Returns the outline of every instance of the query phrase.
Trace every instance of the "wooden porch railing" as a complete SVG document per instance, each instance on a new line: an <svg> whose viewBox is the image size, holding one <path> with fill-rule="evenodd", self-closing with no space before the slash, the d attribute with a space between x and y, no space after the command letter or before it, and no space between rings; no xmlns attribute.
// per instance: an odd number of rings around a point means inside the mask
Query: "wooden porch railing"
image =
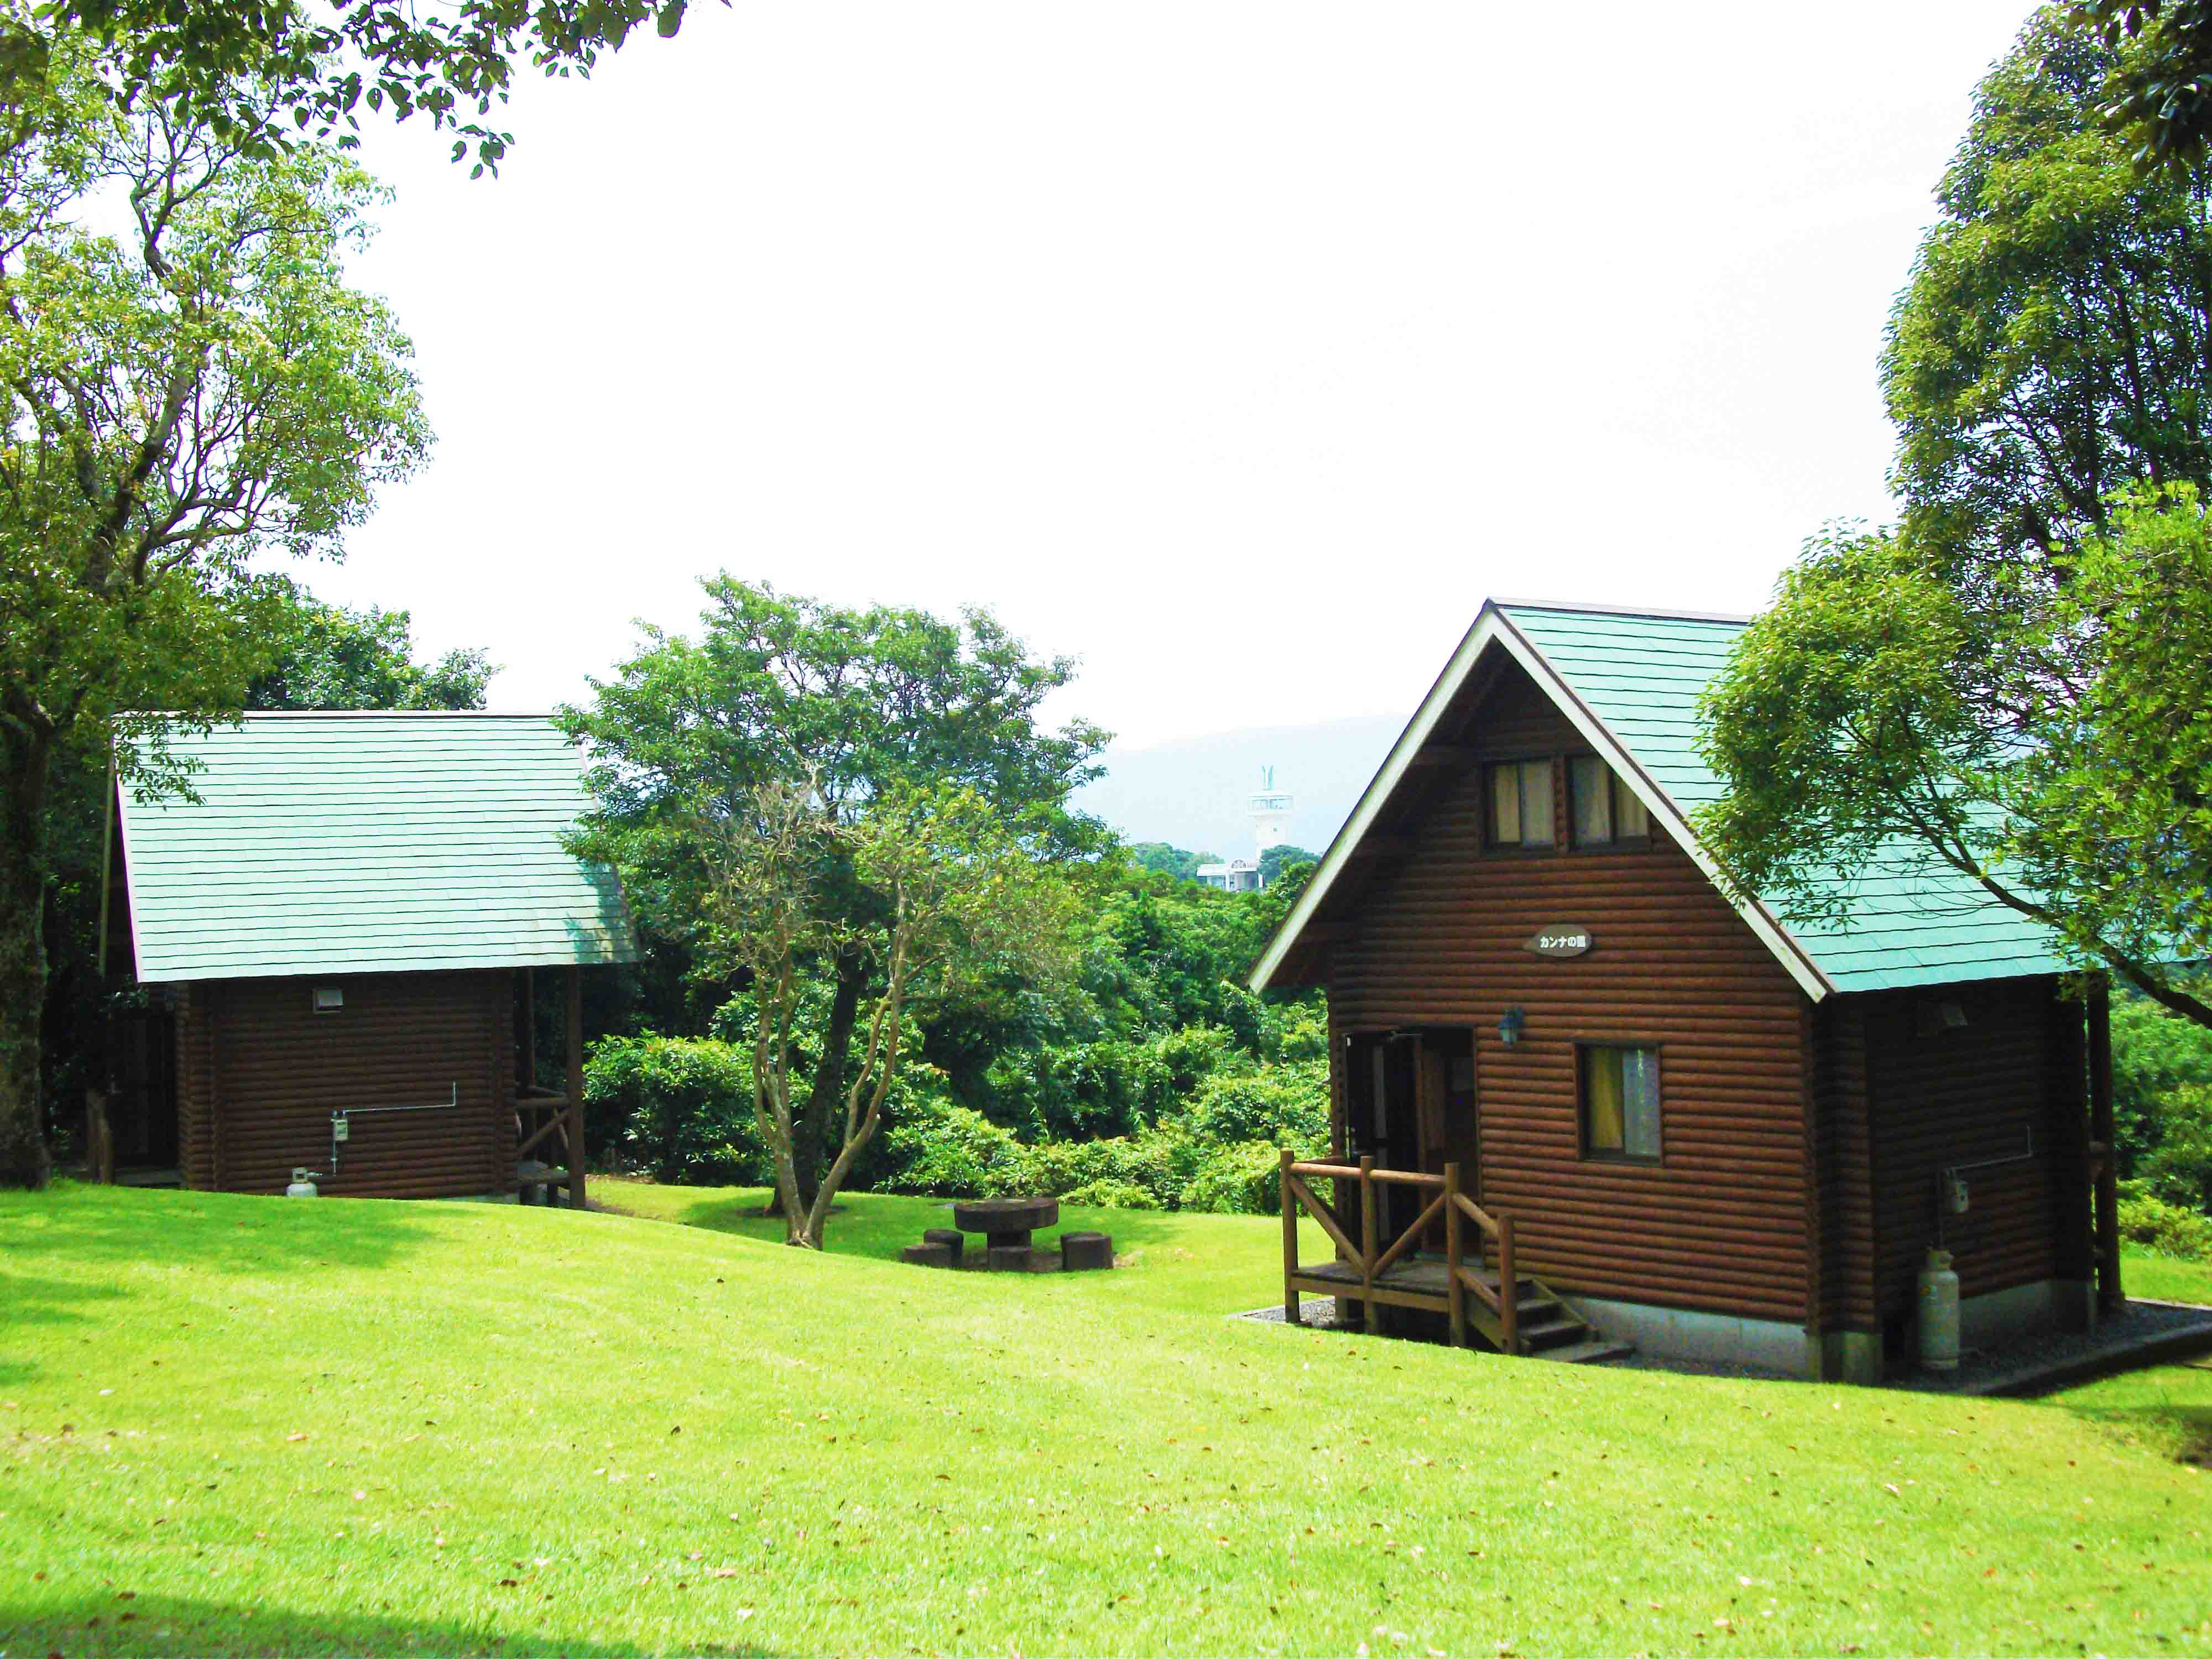
<svg viewBox="0 0 2212 1659"><path fill-rule="evenodd" d="M1447 1164L1440 1175L1376 1168L1370 1157L1355 1165L1300 1161L1285 1149L1280 1154L1285 1319L1293 1325L1301 1322L1297 1227L1300 1212L1311 1216L1337 1245L1339 1261L1358 1271L1357 1288L1345 1281L1341 1293L1361 1299L1367 1330L1379 1329L1378 1284L1440 1217L1445 1224L1444 1303L1454 1346L1466 1346L1468 1319L1467 1297L1470 1291L1495 1319L1504 1352L1519 1354L1518 1295L1511 1216L1492 1216L1461 1191L1458 1164ZM1391 1184L1434 1193L1410 1225L1386 1244L1380 1240L1376 1189ZM1327 1178L1340 1200L1347 1182L1358 1184L1360 1240L1355 1243L1342 1215L1308 1183ZM1430 1304L1431 1295L1379 1286L1386 1300L1419 1306ZM1498 1266L1495 1288L1481 1275L1493 1246ZM1473 1252L1467 1249L1466 1225L1471 1222L1476 1231Z"/></svg>

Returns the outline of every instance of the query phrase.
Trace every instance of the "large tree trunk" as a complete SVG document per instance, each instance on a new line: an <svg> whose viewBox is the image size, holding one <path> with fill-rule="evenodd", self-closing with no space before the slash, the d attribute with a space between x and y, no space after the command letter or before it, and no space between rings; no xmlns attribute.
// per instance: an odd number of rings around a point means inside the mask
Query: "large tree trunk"
<svg viewBox="0 0 2212 1659"><path fill-rule="evenodd" d="M46 743L10 732L0 744L0 762L8 770L0 781L0 1188L41 1188L51 1176L51 1160L44 1137L40 1082L41 1022L48 978L43 923L45 894L43 876L44 805L50 750Z"/></svg>
<svg viewBox="0 0 2212 1659"><path fill-rule="evenodd" d="M830 1018L807 1097L793 1124L793 1160L802 1218L813 1210L826 1161L825 1143L842 1109L843 1086L858 1008L867 975L867 963L859 952L845 951L836 958L835 987ZM769 1213L781 1214L784 1207L780 1194L771 1198Z"/></svg>

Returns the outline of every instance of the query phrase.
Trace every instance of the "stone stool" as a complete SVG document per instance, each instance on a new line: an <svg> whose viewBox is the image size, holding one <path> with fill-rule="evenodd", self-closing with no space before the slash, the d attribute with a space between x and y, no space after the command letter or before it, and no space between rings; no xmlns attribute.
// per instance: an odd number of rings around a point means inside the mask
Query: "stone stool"
<svg viewBox="0 0 2212 1659"><path fill-rule="evenodd" d="M901 1259L903 1263L930 1267L951 1268L956 1265L955 1249L942 1243L926 1242L905 1247L901 1251Z"/></svg>
<svg viewBox="0 0 2212 1659"><path fill-rule="evenodd" d="M1066 1272L1110 1269L1114 1264L1114 1250L1110 1236L1097 1231L1069 1231L1060 1235L1062 1265Z"/></svg>
<svg viewBox="0 0 2212 1659"><path fill-rule="evenodd" d="M921 1239L926 1245L940 1245L947 1247L951 1253L951 1265L957 1267L962 1265L964 1243L964 1236L956 1230L946 1228L932 1228L925 1231Z"/></svg>

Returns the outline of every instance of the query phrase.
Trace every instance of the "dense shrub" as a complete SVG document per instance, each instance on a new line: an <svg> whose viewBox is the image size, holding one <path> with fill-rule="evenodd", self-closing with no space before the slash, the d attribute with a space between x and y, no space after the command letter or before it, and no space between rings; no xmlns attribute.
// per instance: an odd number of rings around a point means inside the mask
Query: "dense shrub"
<svg viewBox="0 0 2212 1659"><path fill-rule="evenodd" d="M2154 1252L2186 1261L2212 1261L2212 1218L2193 1209L2163 1201L2142 1189L2140 1183L2129 1183L2123 1190L2118 1215L2122 1237Z"/></svg>
<svg viewBox="0 0 2212 1659"><path fill-rule="evenodd" d="M1224 1146L1258 1140L1308 1149L1326 1142L1328 1126L1328 1078L1325 1060L1310 1060L1297 1064L1238 1071L1210 1077L1197 1087L1182 1121L1188 1134Z"/></svg>
<svg viewBox="0 0 2212 1659"><path fill-rule="evenodd" d="M1231 1213L1270 1214L1280 1212L1279 1151L1275 1142L1255 1140L1210 1150L1196 1172L1178 1194L1177 1207L1184 1210Z"/></svg>
<svg viewBox="0 0 2212 1659"><path fill-rule="evenodd" d="M1062 1196L1071 1203L1102 1207L1131 1210L1157 1210L1162 1207L1157 1199L1146 1188L1131 1183L1103 1179L1076 1188Z"/></svg>
<svg viewBox="0 0 2212 1659"><path fill-rule="evenodd" d="M2157 1103L2157 1141L2137 1157L2134 1170L2152 1194L2171 1205L2183 1206L2202 1212L2212 1209L2212 1085L2188 1084L2175 1088Z"/></svg>
<svg viewBox="0 0 2212 1659"><path fill-rule="evenodd" d="M2111 1007L2116 1142L2121 1173L2162 1203L2202 1212L2212 1210L2212 1031L2168 1012L2141 996L2117 994Z"/></svg>
<svg viewBox="0 0 2212 1659"><path fill-rule="evenodd" d="M883 1133L883 1169L873 1184L880 1190L938 1196L975 1197L1002 1190L1005 1172L1019 1164L1026 1151L1011 1130L994 1123L971 1109L934 1097L915 1098Z"/></svg>
<svg viewBox="0 0 2212 1659"><path fill-rule="evenodd" d="M606 1138L601 1153L617 1167L645 1170L665 1182L762 1184L770 1179L769 1161L752 1122L752 1083L750 1051L738 1045L712 1038L647 1036L605 1038L590 1047L584 1070L587 1121L599 1125Z"/></svg>

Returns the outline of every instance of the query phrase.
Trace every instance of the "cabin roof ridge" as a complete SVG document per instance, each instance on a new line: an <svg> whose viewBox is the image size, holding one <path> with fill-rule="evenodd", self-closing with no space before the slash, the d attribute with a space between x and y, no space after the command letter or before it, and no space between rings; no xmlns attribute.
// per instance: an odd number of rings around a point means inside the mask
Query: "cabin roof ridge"
<svg viewBox="0 0 2212 1659"><path fill-rule="evenodd" d="M1839 993L2064 971L2075 964L2051 931L1997 904L1972 884L1908 848L1879 856L1865 868L1835 871L1832 882L1844 907L1839 921L1791 927L1761 897L1735 892L1694 830L1695 814L1724 791L1700 744L1701 702L1752 618L1589 603L1487 599L1257 963L1249 982L1257 990L1271 985L1349 869L1360 842L1376 828L1480 664L1504 652L1616 775L1814 1001Z"/></svg>
<svg viewBox="0 0 2212 1659"><path fill-rule="evenodd" d="M1747 628L1756 618L1754 614L1600 602L1528 598L1492 597L1485 603L1504 611L1540 611L1619 618L1641 618L1656 621L1704 623Z"/></svg>

